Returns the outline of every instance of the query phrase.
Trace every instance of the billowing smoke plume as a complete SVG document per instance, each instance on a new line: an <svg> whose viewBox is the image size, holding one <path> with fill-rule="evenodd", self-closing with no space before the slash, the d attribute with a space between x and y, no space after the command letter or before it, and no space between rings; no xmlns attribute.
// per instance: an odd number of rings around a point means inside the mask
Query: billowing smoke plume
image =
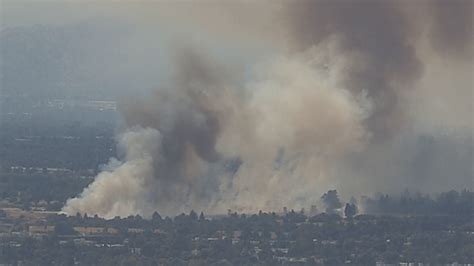
<svg viewBox="0 0 474 266"><path fill-rule="evenodd" d="M415 49L410 43L413 30L411 26L401 13L400 7L393 1L313 1L309 0L296 3L290 6L290 24L296 45L304 49L325 41L329 38L335 38L339 43L339 53L351 57L351 61L342 74L340 78L345 87L352 91L358 92L365 90L373 101L375 106L374 112L368 121L369 127L377 137L392 133L400 122L400 113L397 106L398 98L397 89L409 88L414 80L420 76L421 64L415 54Z"/></svg>
<svg viewBox="0 0 474 266"><path fill-rule="evenodd" d="M264 208L278 208L286 203L304 205L304 198L314 195L318 182L324 182L333 164L349 151L358 151L369 137L362 124L370 110L370 105L363 94L354 97L345 89L337 87L336 81L326 76L328 71L318 66L327 61L315 54L316 50L293 58L280 58L259 66L255 79L240 90L236 89L224 69L204 58L185 51L186 56L178 65L176 87L157 91L149 101L127 103L123 111L127 130L119 136L119 144L124 153L124 162L98 176L96 181L79 198L70 200L64 210L70 213L80 212L95 213L108 217L119 214L124 216L130 208L141 214L150 214L150 206L167 213L204 208L211 211L224 211L228 208L239 208L245 210L256 210ZM295 182L309 184L285 193ZM111 187L109 181L127 185L123 187ZM136 192L137 201L123 195L133 195L130 190ZM127 178L123 182L113 176ZM278 198L272 193L279 193Z"/></svg>
<svg viewBox="0 0 474 266"><path fill-rule="evenodd" d="M75 198L68 201L68 205L63 209L67 212L78 211L89 211L89 213L96 213L106 217L112 217L116 215L124 216L139 211L150 211L153 209L147 209L149 205L148 198L153 198L153 190L148 189L148 185L154 184L154 175L153 162L160 159L152 156L159 153L161 146L161 135L156 129L135 127L128 130L119 136L118 143L118 148L125 152L124 162L119 162L115 160L110 161L107 168L97 176L94 182L82 192L82 198Z"/></svg>
<svg viewBox="0 0 474 266"><path fill-rule="evenodd" d="M450 176L439 176L440 172L431 170L442 160L447 165L442 175L457 174L461 185L472 178L472 137L452 138L431 127L418 125L420 118L413 114L415 104L409 100L420 94L425 98L435 97L435 89L419 89L419 83L428 77L432 67L426 63L442 54L445 61L469 70L461 53L471 56L472 9L459 13L447 10L443 3L421 1L414 10L407 2L383 1L297 1L267 8L275 14L264 17L274 23L275 32L258 35L284 45L266 49L268 55L243 71L194 48L179 49L176 56L174 81L169 88L159 88L146 100L137 99L125 102L122 108L125 126L118 138L120 161L112 160L107 167L81 195L68 201L64 209L67 213L85 212L109 217L139 213L148 217L155 209L167 215L197 209L209 212L223 212L228 209L243 211L277 210L285 206L296 208L308 206L317 200L321 194L331 188L341 189L344 194L367 193L371 188L382 191L399 190L393 184L414 184L419 189L432 180L449 180ZM205 31L210 35L223 35L226 40L222 44L228 44L230 33L220 34L227 29L221 18L211 16L221 27ZM462 161L449 159L464 144L468 144ZM270 23L251 18L252 23L262 24L249 31L267 30ZM453 1L452 9L472 7L471 1ZM463 81L458 91L469 95L469 81ZM437 115L430 115L433 125L443 121ZM231 38L232 47L238 46L238 38ZM468 116L470 108L459 116ZM447 25L439 20L454 21ZM428 52L418 52L424 46ZM249 46L246 39L241 45Z"/></svg>

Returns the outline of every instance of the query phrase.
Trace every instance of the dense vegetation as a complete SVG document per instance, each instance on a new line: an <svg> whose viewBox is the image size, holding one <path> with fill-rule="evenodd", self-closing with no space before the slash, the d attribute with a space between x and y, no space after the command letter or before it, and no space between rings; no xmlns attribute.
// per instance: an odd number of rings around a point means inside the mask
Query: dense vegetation
<svg viewBox="0 0 474 266"><path fill-rule="evenodd" d="M474 223L469 215L457 216L434 215L430 216L383 216L361 215L344 219L338 215L323 213L310 217L298 212L291 211L286 214L264 213L249 215L232 213L224 217L210 219L193 211L189 215L184 214L171 218L167 217L163 218L156 212L150 221L137 216L108 220L84 215L69 217L62 215L50 216L44 224L56 226L51 233L31 236L11 235L7 237L3 236L0 257L0 263L15 263L20 262L24 265L215 265L267 265L288 264L311 265L339 265L343 264L364 265L373 265L377 262L391 263L408 262L419 262L435 264L454 263L474 263ZM114 228L113 233L82 234L74 230L79 227Z"/></svg>

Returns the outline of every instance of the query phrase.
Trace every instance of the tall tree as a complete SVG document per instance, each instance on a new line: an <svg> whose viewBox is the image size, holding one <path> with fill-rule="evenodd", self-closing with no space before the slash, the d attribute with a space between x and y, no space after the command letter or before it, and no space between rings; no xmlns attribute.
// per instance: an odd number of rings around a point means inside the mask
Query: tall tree
<svg viewBox="0 0 474 266"><path fill-rule="evenodd" d="M335 214L337 209L341 208L342 206L342 204L338 196L337 191L338 190L329 190L328 192L324 193L321 199L326 209L326 213L331 214Z"/></svg>

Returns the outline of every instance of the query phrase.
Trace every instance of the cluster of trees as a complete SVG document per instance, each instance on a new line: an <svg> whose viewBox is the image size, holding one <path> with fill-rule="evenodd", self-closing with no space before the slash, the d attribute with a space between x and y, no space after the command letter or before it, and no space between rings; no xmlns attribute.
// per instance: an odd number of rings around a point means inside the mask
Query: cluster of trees
<svg viewBox="0 0 474 266"><path fill-rule="evenodd" d="M322 195L321 200L325 207L325 212L328 214L338 214L343 205L338 196L337 191L338 190L330 190ZM351 197L351 202L346 204L344 208L344 214L347 218L351 218L355 216L358 212L357 203L355 199Z"/></svg>
<svg viewBox="0 0 474 266"><path fill-rule="evenodd" d="M398 196L393 196L386 194L379 194L374 197L363 196L359 205L363 208L364 212L369 214L402 215L452 215L459 216L474 217L474 192L467 190L458 191L453 190L432 195L419 193L420 192L413 193L406 191ZM321 196L321 201L325 208L326 214L343 214L349 218L354 216L358 213L359 209L357 201L353 198L344 206L339 198L336 190L330 190Z"/></svg>
<svg viewBox="0 0 474 266"><path fill-rule="evenodd" d="M55 232L43 238L9 239L2 242L6 245L0 245L0 262L13 262L21 260L32 265L105 265L133 263L145 265L278 265L289 259L303 259L310 265L316 262L320 264L340 265L346 263L358 265L373 265L378 260L386 263L417 262L440 264L457 262L462 263L472 263L474 228L471 219L464 219L462 223L454 216L411 216L407 217L359 215L345 219L335 213L331 214L323 213L309 217L300 212L290 211L283 215L273 213L243 214L231 213L223 217L210 219L203 214L192 211L188 214L182 214L175 217L162 217L158 212L154 213L151 219L144 219L138 215L107 220L98 217L78 214L74 216L56 215L48 218L47 224L55 226ZM82 236L73 230L75 226L88 226L118 229L118 233L92 237ZM19 243L22 247L8 246L10 242ZM350 212L352 207L348 207L346 212ZM143 230L138 232L129 228ZM93 244L84 243L91 240ZM2 261L2 256L8 260Z"/></svg>
<svg viewBox="0 0 474 266"><path fill-rule="evenodd" d="M399 196L393 196L381 194L373 198L368 197L364 197L361 203L363 206L366 213L379 214L405 214L446 215L467 216L474 217L474 192L467 190L463 190L460 192L453 190L441 193L439 193L433 197L428 194L414 193L406 192Z"/></svg>

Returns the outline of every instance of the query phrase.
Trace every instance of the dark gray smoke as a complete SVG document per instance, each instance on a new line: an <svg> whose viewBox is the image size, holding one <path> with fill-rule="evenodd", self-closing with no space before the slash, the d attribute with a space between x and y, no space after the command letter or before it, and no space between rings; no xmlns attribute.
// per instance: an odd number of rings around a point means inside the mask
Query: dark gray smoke
<svg viewBox="0 0 474 266"><path fill-rule="evenodd" d="M351 66L344 70L342 81L345 87L356 93L367 91L369 97L373 100L375 108L368 122L376 137L383 137L399 127L401 113L397 105L399 95L396 90L403 89L409 89L413 86L413 82L422 74L422 64L416 56L414 47L411 39L414 34L414 29L402 12L400 2L368 0L360 1L315 1L307 0L290 4L288 9L289 15L291 38L299 49L304 49L324 42L331 38L336 38L339 43L339 52L355 57Z"/></svg>
<svg viewBox="0 0 474 266"><path fill-rule="evenodd" d="M461 60L465 60L472 63L473 57L473 19L474 1L468 0L456 0L450 1L438 0L434 0L429 3L433 4L427 9L433 13L433 15L431 23L430 40L438 53L455 57Z"/></svg>

